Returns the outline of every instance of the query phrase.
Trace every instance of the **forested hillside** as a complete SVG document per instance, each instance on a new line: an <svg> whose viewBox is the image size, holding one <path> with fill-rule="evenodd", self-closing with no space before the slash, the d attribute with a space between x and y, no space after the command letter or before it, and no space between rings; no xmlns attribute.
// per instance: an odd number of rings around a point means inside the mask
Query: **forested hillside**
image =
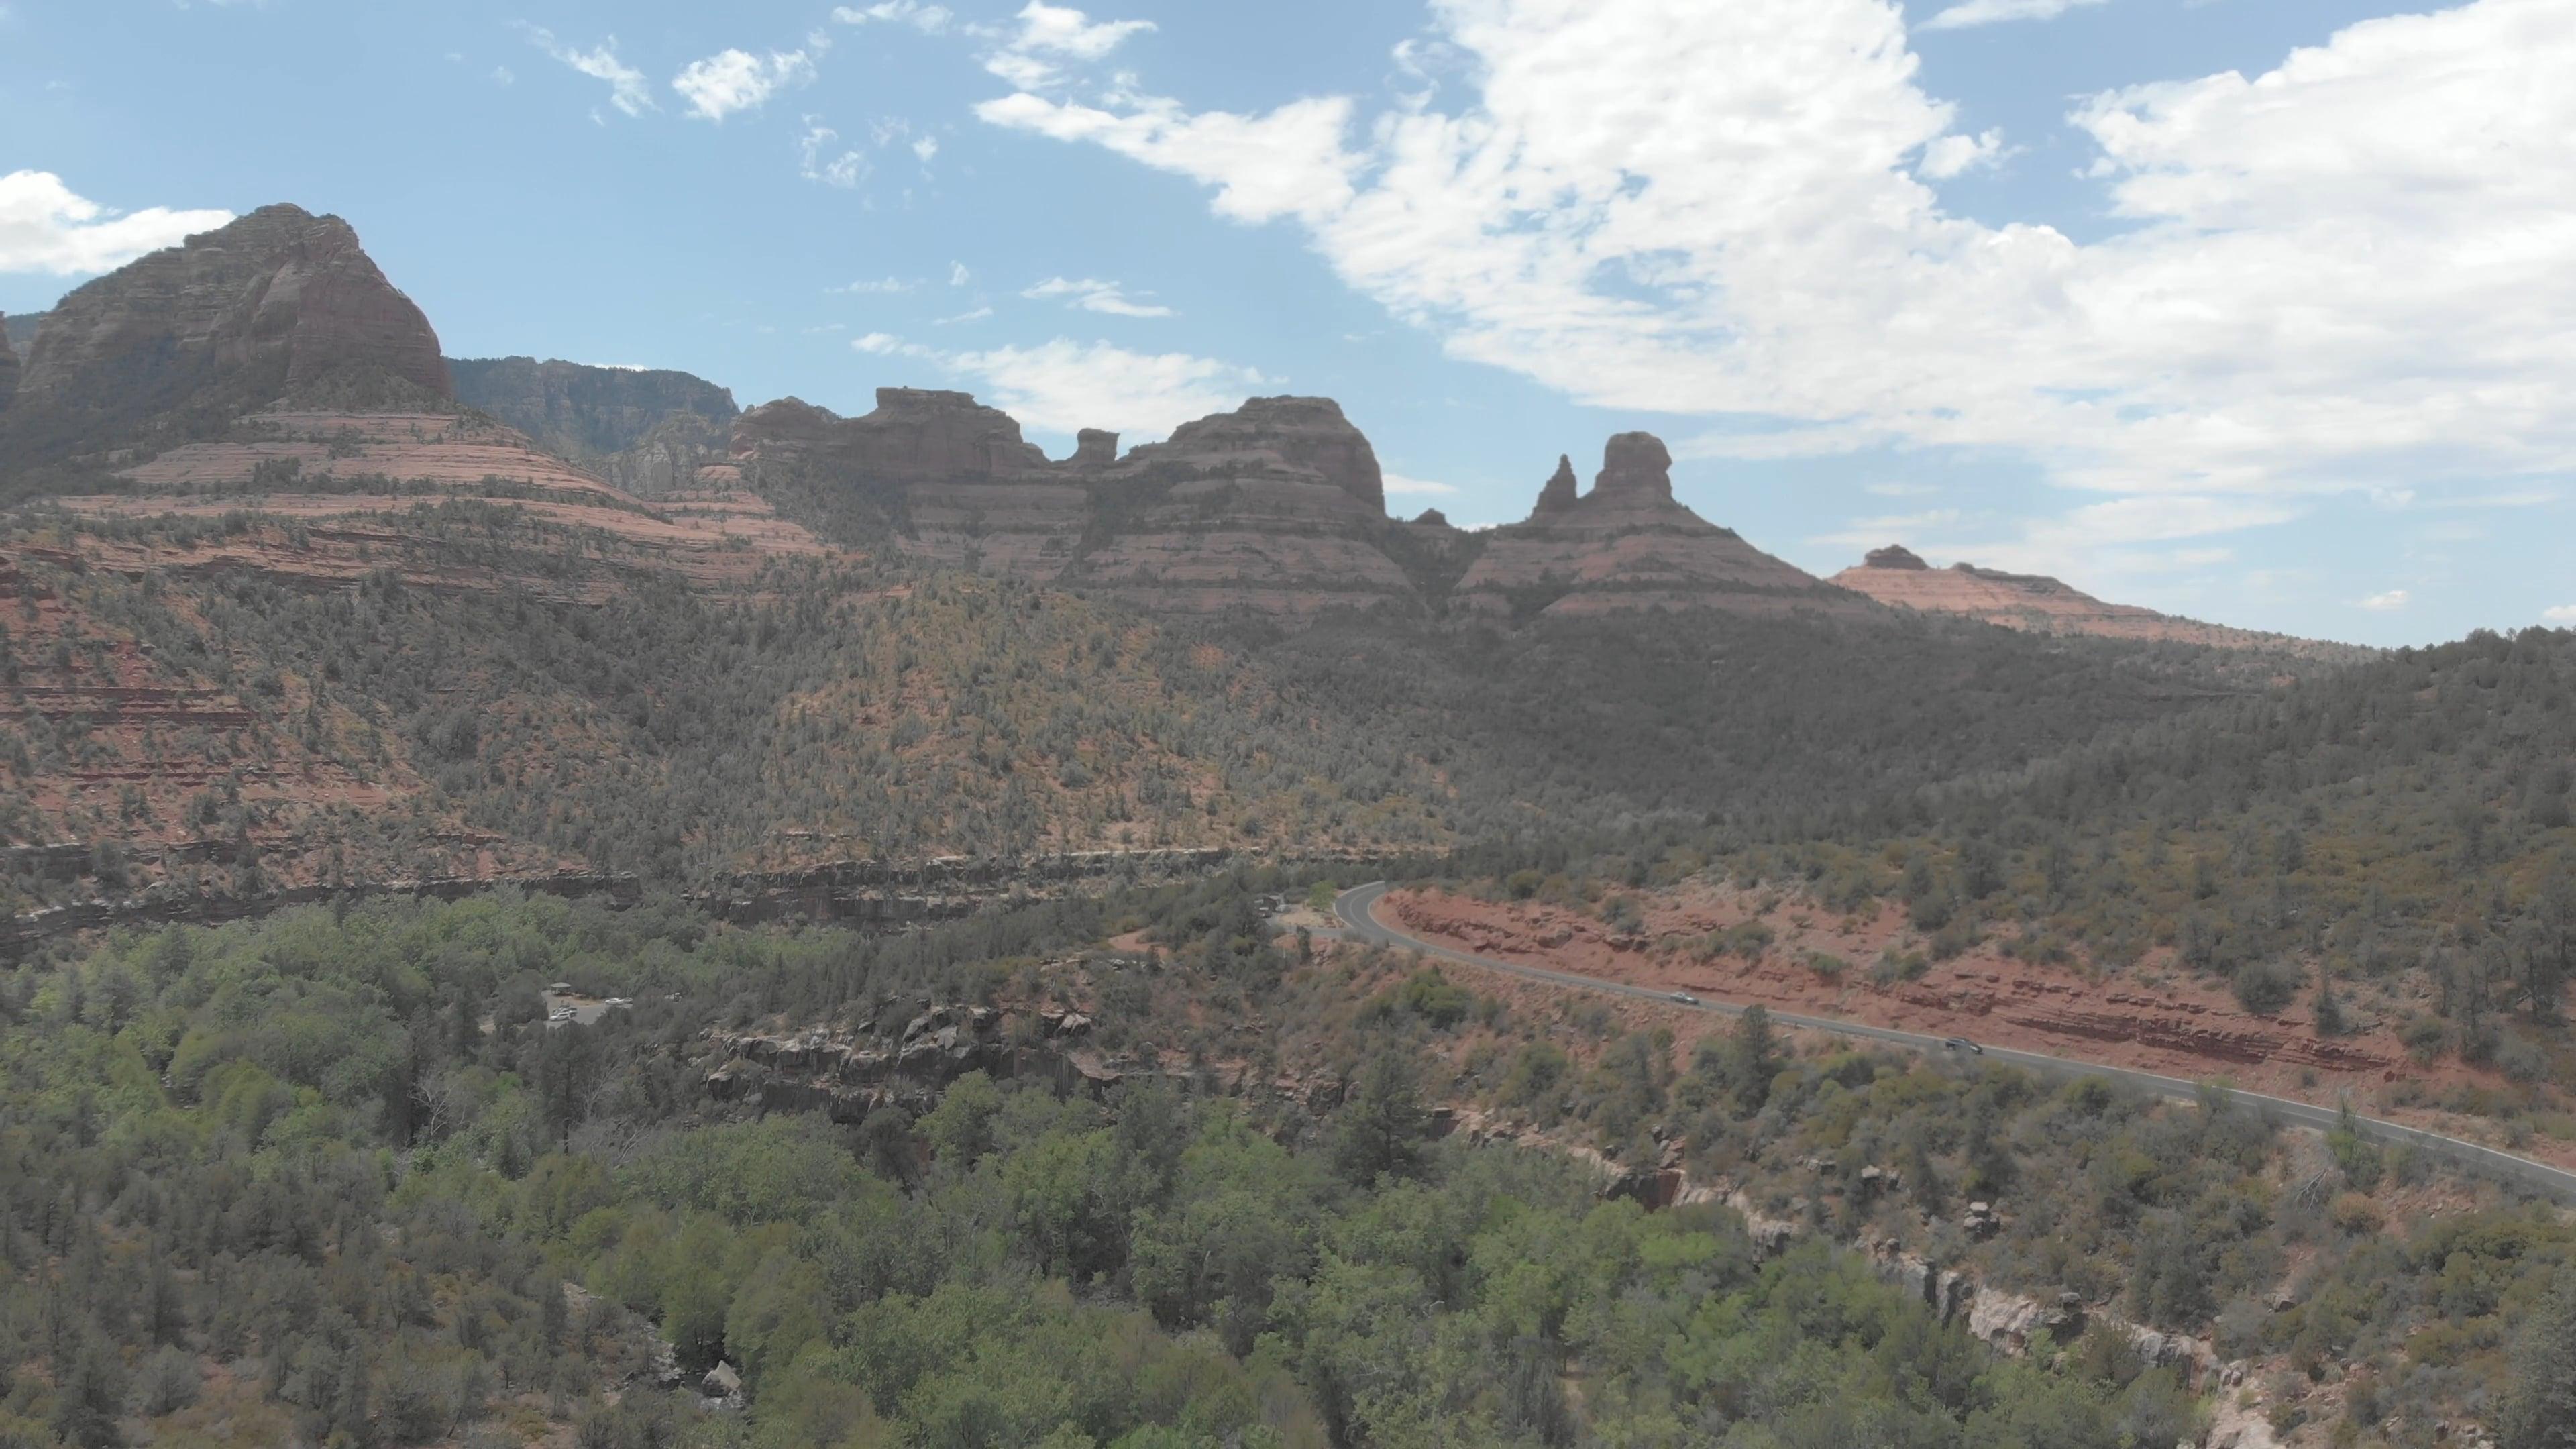
<svg viewBox="0 0 2576 1449"><path fill-rule="evenodd" d="M2280 1424L2327 1411L2378 1434L2466 1407L2517 1411L2504 1350L2571 1243L2551 1221L2498 1210L2410 1244L2377 1237L2379 1203L2421 1167L2345 1156L2320 1185L2258 1123L2224 1109L2147 1109L2090 1088L2051 1093L2006 1072L1958 1080L1896 1059L1799 1055L1756 1034L1710 1039L1673 1072L1670 1038L1623 1038L1586 1018L1413 989L1319 1027L1301 1007L1400 966L1320 962L1230 931L1267 877L1044 908L897 941L729 930L668 906L620 912L541 899L301 910L257 924L134 935L0 977L0 1346L0 1433L28 1443L512 1443L555 1426L582 1445L1887 1443L2077 1449L2185 1440L2212 1411L2182 1368L2152 1368L2115 1317L2219 1336L2220 1349L2338 1365L2327 1394L2289 1379L2264 1391ZM889 1105L845 1126L812 1114L749 1116L705 1096L710 1023L844 1022L930 1001L987 1002L1023 1020L1056 999L1130 1040L1126 1081L1098 1098L970 1072L920 1113ZM1571 1113L1609 1134L1685 1124L1703 1169L1738 1172L1762 1204L1806 1202L1815 1240L1792 1251L1721 1206L1644 1211L1558 1152L1439 1139L1438 1122L1487 1095L1544 1121ZM1840 1242L1904 1232L1973 1193L2011 1204L2006 1235L1972 1254L1996 1283L2071 1292L2096 1324L2005 1356ZM1186 1002L1225 1002L1294 1070L1352 1063L1333 1099L1196 1092ZM1064 952L1139 924L1171 954L1144 992L1115 988L1116 961ZM634 1001L585 1026L548 1022L546 982ZM1886 1198L1819 1186L1816 1155L1895 1168ZM2259 1306L2290 1256L2313 1260L2291 1314ZM719 1361L742 1385L701 1386Z"/></svg>

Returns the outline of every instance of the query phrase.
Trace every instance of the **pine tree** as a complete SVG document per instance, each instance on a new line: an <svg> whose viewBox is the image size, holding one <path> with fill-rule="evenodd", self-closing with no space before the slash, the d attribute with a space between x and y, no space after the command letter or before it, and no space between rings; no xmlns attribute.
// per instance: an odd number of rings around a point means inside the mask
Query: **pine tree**
<svg viewBox="0 0 2576 1449"><path fill-rule="evenodd" d="M2563 1272L2558 1286L2524 1325L2516 1342L2498 1422L2498 1449L2576 1449L2576 1272Z"/></svg>

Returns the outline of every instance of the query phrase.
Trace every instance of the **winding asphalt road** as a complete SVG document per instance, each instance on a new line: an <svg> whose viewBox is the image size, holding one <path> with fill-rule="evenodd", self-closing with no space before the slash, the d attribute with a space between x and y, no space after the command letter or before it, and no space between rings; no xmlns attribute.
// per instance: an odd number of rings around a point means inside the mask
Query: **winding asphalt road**
<svg viewBox="0 0 2576 1449"><path fill-rule="evenodd" d="M1596 993L1654 1001L1672 1007L1733 1016L1741 1013L1741 1006L1704 1000L1682 1001L1670 992L1473 955L1414 937L1381 922L1373 910L1390 885L1380 880L1343 892L1334 901L1334 914L1355 939L1419 951L1425 956ZM2411 1146L2459 1166L2567 1203L2576 1203L2576 1173L2480 1145L2372 1118L2355 1118L2360 1133L2383 1144ZM1983 1059L2010 1064L2052 1078L2100 1077L2157 1097L2196 1101L2203 1087L2193 1082L2135 1070L1986 1045L1978 1053ZM1954 1038L1772 1011L1770 1019L1780 1025L1934 1053L1955 1053ZM2343 1120L2336 1110L2297 1101L2230 1089L2232 1099L2286 1123L2322 1132Z"/></svg>

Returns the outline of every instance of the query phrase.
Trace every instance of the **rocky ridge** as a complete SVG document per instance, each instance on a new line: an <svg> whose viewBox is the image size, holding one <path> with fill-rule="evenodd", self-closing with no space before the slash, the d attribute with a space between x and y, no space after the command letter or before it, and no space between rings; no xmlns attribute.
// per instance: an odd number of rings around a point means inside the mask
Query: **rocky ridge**
<svg viewBox="0 0 2576 1449"><path fill-rule="evenodd" d="M517 357L448 360L458 400L527 435L535 444L633 494L652 496L695 488L701 467L724 460L738 409L729 390L684 372L599 366Z"/></svg>
<svg viewBox="0 0 2576 1449"><path fill-rule="evenodd" d="M377 267L345 220L278 204L145 257L71 291L53 308L29 349L0 436L20 461L53 458L157 430L195 431L295 393L364 389L444 402L453 399L452 382L429 320Z"/></svg>
<svg viewBox="0 0 2576 1449"><path fill-rule="evenodd" d="M1800 611L1856 618L1874 611L1868 600L1828 585L1747 543L1736 533L1708 522L1673 497L1668 450L1653 434L1631 432L1611 437L1591 492L1577 497L1571 459L1561 458L1525 522L1489 530L1477 558L1456 584L1455 602L1467 612L1505 617L1590 615L1633 610L1712 608L1741 613L1782 614Z"/></svg>
<svg viewBox="0 0 2576 1449"><path fill-rule="evenodd" d="M1668 450L1649 433L1614 436L1591 494L1577 496L1571 460L1562 458L1528 523L1474 534L1456 529L1434 510L1408 523L1386 517L1383 475L1368 440L1329 398L1271 397L1179 426L1169 439L1118 455L1115 434L1084 429L1073 457L1054 461L1025 441L1014 419L961 393L887 387L871 414L845 419L794 398L746 411L735 427L734 458L750 486L862 515L872 535L926 561L1102 591L1157 612L1206 613L1240 609L1295 618L1343 608L1516 617L1698 608L1767 613L1809 610L1857 617L1873 606L1756 550L1673 499Z"/></svg>
<svg viewBox="0 0 2576 1449"><path fill-rule="evenodd" d="M1868 552L1863 563L1834 575L1830 582L1889 606L1927 613L1959 615L2030 632L2294 652L2342 649L2285 636L2204 623L2139 607L2105 602L2051 577L1985 569L1964 562L1936 570L1906 547L1893 545Z"/></svg>

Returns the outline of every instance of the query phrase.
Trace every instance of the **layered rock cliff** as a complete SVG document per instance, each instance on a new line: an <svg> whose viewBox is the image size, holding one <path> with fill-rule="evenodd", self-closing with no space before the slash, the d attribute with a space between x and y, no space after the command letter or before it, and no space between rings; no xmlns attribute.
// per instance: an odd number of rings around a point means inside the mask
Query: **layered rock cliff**
<svg viewBox="0 0 2576 1449"><path fill-rule="evenodd" d="M738 409L728 389L681 371L607 367L515 356L502 358L449 360L459 402L479 409L528 436L540 446L630 492L650 497L695 487L700 467L725 459Z"/></svg>
<svg viewBox="0 0 2576 1449"><path fill-rule="evenodd" d="M22 359L50 314L46 313L12 314L0 319L0 339Z"/></svg>
<svg viewBox="0 0 2576 1449"><path fill-rule="evenodd" d="M886 387L869 415L845 419L794 398L752 409L737 421L734 453L755 485L794 497L854 530L871 530L903 552L942 564L1096 589L1158 611L1215 612L1240 608L1304 616L1333 608L1420 607L1419 590L1386 550L1382 476L1367 438L1328 399L1266 398L1180 426L1167 441L1118 454L1115 434L1084 429L1073 457L1056 462L1025 441L1015 420L963 393Z"/></svg>
<svg viewBox="0 0 2576 1449"><path fill-rule="evenodd" d="M2301 652L2344 648L2285 636L2204 623L2139 607L2105 602L2051 577L1980 568L1964 562L1939 570L1899 544L1868 552L1863 564L1837 573L1830 582L1891 606L1929 613L1960 615L2031 632Z"/></svg>
<svg viewBox="0 0 2576 1449"><path fill-rule="evenodd" d="M1709 523L1673 498L1668 450L1653 434L1631 432L1611 437L1591 492L1576 497L1572 464L1565 458L1543 487L1528 521L1488 531L1479 554L1456 584L1454 603L1464 611L1514 618L1702 608L1768 614L1807 611L1846 616L1867 614L1873 606L1749 545L1731 530Z"/></svg>
<svg viewBox="0 0 2576 1449"><path fill-rule="evenodd" d="M150 255L72 291L50 312L23 361L17 395L5 416L6 444L17 460L44 459L171 430L201 434L242 413L298 393L393 396L417 403L450 401L453 387L434 332L422 311L384 277L344 220L282 205L262 208L235 222Z"/></svg>

